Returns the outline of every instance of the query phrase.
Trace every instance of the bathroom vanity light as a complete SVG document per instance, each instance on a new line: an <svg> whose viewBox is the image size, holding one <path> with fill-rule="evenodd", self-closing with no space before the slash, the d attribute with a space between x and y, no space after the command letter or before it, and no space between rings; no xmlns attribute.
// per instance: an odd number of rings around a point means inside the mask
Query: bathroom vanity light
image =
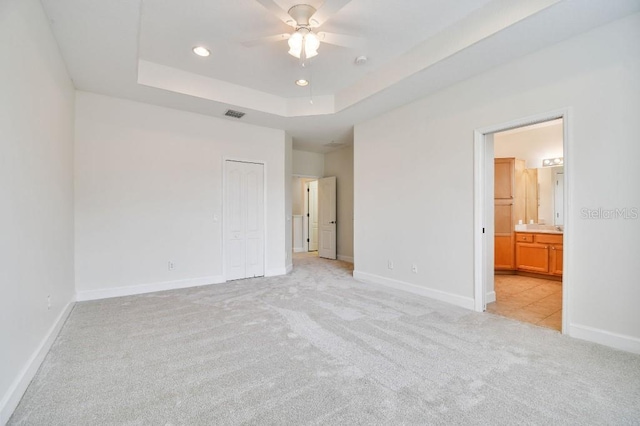
<svg viewBox="0 0 640 426"><path fill-rule="evenodd" d="M563 162L563 157L556 157L558 158L543 159L542 164L543 167L548 167L563 166L564 160Z"/></svg>

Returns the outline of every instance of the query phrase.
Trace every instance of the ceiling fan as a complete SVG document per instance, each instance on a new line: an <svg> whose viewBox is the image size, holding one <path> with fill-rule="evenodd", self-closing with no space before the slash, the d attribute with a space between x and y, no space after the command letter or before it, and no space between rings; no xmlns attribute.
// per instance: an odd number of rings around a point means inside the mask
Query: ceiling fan
<svg viewBox="0 0 640 426"><path fill-rule="evenodd" d="M286 11L272 0L255 0L286 24L294 28L294 32L290 34L279 34L241 43L246 46L252 46L265 42L284 40L288 40L289 48L289 54L301 60L303 64L308 59L316 56L321 42L343 47L354 48L362 46L364 40L359 37L333 33L314 31L325 23L327 19L347 4L351 0L325 0L319 10L308 4L298 4Z"/></svg>

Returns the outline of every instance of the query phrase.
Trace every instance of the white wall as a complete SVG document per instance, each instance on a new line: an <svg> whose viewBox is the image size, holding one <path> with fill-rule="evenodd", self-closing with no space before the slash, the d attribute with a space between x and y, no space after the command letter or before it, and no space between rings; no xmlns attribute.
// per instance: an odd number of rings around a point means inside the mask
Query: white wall
<svg viewBox="0 0 640 426"><path fill-rule="evenodd" d="M336 176L337 180L337 254L339 259L353 262L353 167L354 161L353 152L353 145L325 154L324 167L324 176Z"/></svg>
<svg viewBox="0 0 640 426"><path fill-rule="evenodd" d="M310 179L301 178L301 176L311 176L317 178L324 176L324 164L325 158L324 154L297 150L293 150L292 155L292 184L292 212L296 215L302 215L304 210L304 185Z"/></svg>
<svg viewBox="0 0 640 426"><path fill-rule="evenodd" d="M640 127L640 15L633 15L495 69L355 127L355 249L356 275L362 279L376 280L467 306L473 298L473 130L566 107L570 108L570 137L566 168L570 181L565 193L569 198L565 239L565 270L570 290L569 307L570 334L576 336L640 352L640 316L638 312L640 264L639 219L587 220L580 215L583 208L623 208L640 207L639 135ZM418 264L419 274L411 274L411 262ZM393 270L386 268L389 258L396 262Z"/></svg>
<svg viewBox="0 0 640 426"><path fill-rule="evenodd" d="M294 175L291 180L292 202L292 213L295 215L302 215L304 210L304 197L303 190L305 178L301 178Z"/></svg>
<svg viewBox="0 0 640 426"><path fill-rule="evenodd" d="M292 171L293 175L318 177L322 177L324 172L324 154L297 150L293 150L292 165Z"/></svg>
<svg viewBox="0 0 640 426"><path fill-rule="evenodd" d="M40 4L37 0L7 0L0 4L0 153L0 257L3 264L0 283L0 424L5 424L47 351L73 301L73 144L74 90ZM51 296L51 308L47 307L47 296Z"/></svg>
<svg viewBox="0 0 640 426"><path fill-rule="evenodd" d="M266 227L265 274L272 275L285 273L287 249L285 179L285 132L206 116L82 92L77 92L75 168L76 186L76 286L79 299L95 298L223 281L223 163L226 158L264 162L266 166ZM175 270L168 270L168 261L174 262Z"/></svg>
<svg viewBox="0 0 640 426"><path fill-rule="evenodd" d="M496 158L513 157L524 160L526 164L526 168L542 168L542 159L549 158L563 157L563 129L562 122L559 121L555 124L542 127L534 127L528 130L501 132L495 134L494 139L494 154Z"/></svg>
<svg viewBox="0 0 640 426"><path fill-rule="evenodd" d="M293 259L292 255L293 251L293 223L292 213L293 206L292 195L292 184L293 148L292 150L293 141L291 135L285 134L285 148L284 171L284 182L285 186L284 190L285 200L285 214L287 219L285 241L286 241L285 252L286 269L289 271L293 269Z"/></svg>

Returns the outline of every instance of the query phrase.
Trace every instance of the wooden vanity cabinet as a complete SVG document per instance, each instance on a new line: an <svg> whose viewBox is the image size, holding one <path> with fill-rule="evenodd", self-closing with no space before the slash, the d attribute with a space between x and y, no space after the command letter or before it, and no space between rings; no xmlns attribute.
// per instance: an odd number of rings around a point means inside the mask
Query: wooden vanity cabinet
<svg viewBox="0 0 640 426"><path fill-rule="evenodd" d="M553 245L550 249L550 255L549 272L553 275L562 276L563 272L563 245Z"/></svg>
<svg viewBox="0 0 640 426"><path fill-rule="evenodd" d="M527 233L516 232L516 269L522 271L530 272L547 275L562 276L563 260L563 236L559 234Z"/></svg>
<svg viewBox="0 0 640 426"><path fill-rule="evenodd" d="M525 161L514 158L495 158L494 167L494 270L511 271L515 269L515 223L525 218L525 183L524 179Z"/></svg>

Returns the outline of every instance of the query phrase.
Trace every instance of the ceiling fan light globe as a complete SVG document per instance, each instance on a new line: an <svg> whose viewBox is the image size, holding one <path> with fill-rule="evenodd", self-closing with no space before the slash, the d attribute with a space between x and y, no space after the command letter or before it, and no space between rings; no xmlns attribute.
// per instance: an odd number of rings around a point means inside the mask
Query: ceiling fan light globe
<svg viewBox="0 0 640 426"><path fill-rule="evenodd" d="M292 34L288 41L290 49L288 53L297 58L304 56L305 59L311 58L318 55L317 49L320 47L320 40L318 36L307 28L301 28Z"/></svg>
<svg viewBox="0 0 640 426"><path fill-rule="evenodd" d="M292 41L298 45L301 45L303 41L304 37L304 35L301 31L297 31L293 33L289 39L289 43L293 42Z"/></svg>
<svg viewBox="0 0 640 426"><path fill-rule="evenodd" d="M305 45L305 49L309 55L306 56L310 57L310 53L315 51L317 55L317 49L318 49L320 45L320 41L318 37L315 33L311 32L309 32L304 38Z"/></svg>
<svg viewBox="0 0 640 426"><path fill-rule="evenodd" d="M290 55L295 57L299 59L301 54L301 51L299 50L290 49L288 52Z"/></svg>
<svg viewBox="0 0 640 426"><path fill-rule="evenodd" d="M300 58L302 47L304 40L304 35L297 31L292 34L289 39L288 42L290 49L288 53L295 57Z"/></svg>
<svg viewBox="0 0 640 426"><path fill-rule="evenodd" d="M288 40L288 43L291 49L295 49L300 50L302 46L302 44L304 40L304 36L299 32L294 32L290 37Z"/></svg>

